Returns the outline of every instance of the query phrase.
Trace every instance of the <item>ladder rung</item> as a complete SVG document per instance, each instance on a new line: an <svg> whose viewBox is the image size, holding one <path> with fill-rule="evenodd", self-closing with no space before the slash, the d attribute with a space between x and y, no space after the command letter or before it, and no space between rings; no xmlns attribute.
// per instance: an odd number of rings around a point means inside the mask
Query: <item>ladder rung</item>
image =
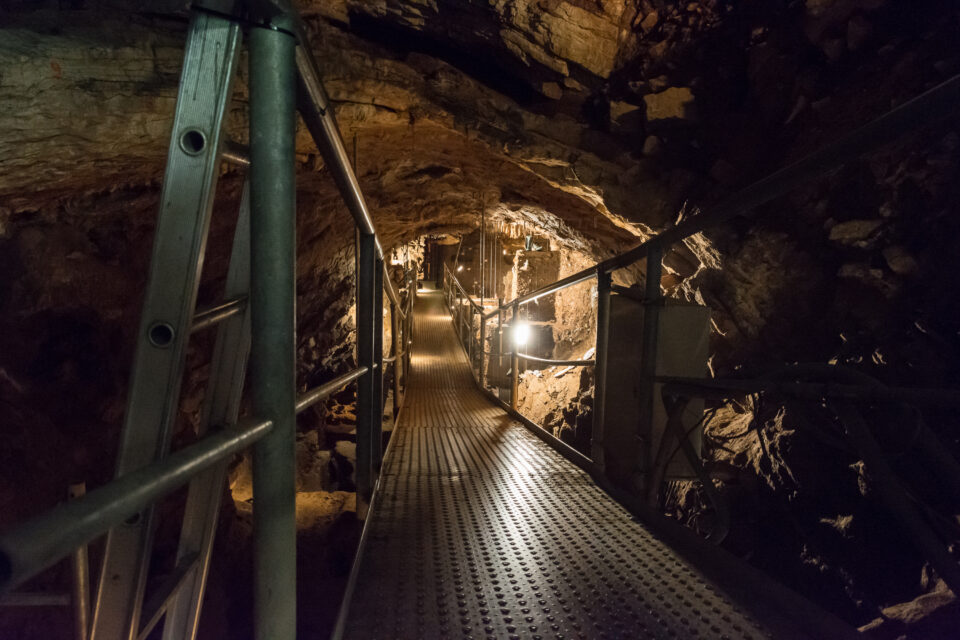
<svg viewBox="0 0 960 640"><path fill-rule="evenodd" d="M215 325L223 320L239 313L246 306L247 296L237 298L228 300L212 307L199 311L194 317L191 329L191 334Z"/></svg>
<svg viewBox="0 0 960 640"><path fill-rule="evenodd" d="M166 612L174 597L198 565L196 553L192 556L182 559L169 575L164 577L157 589L145 603L142 608L143 613L142 618L146 620L138 635L136 640L145 640Z"/></svg>
<svg viewBox="0 0 960 640"><path fill-rule="evenodd" d="M250 163L249 156L249 150L247 146L242 144L230 141L226 141L221 152L221 158L228 163L244 167L249 167Z"/></svg>

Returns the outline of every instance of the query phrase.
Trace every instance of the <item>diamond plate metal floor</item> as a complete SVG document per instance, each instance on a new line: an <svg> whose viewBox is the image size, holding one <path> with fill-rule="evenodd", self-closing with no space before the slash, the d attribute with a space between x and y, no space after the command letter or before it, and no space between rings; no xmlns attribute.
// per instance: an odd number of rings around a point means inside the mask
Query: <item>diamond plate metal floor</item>
<svg viewBox="0 0 960 640"><path fill-rule="evenodd" d="M404 406L384 467L379 503L373 512L345 627L346 638L763 638L772 636L673 551L660 542L580 470L491 403L475 386L439 292L421 294L415 309L416 349L412 357L412 373Z"/></svg>

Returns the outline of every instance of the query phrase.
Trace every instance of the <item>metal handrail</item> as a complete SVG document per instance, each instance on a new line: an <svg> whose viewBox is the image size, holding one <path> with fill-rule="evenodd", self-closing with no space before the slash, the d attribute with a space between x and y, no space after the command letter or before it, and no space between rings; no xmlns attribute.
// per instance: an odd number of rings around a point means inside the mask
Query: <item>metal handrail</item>
<svg viewBox="0 0 960 640"><path fill-rule="evenodd" d="M558 360L535 357L522 353L517 353L519 358L542 364L546 364L552 366L592 366L596 364L596 360Z"/></svg>
<svg viewBox="0 0 960 640"><path fill-rule="evenodd" d="M585 269L500 305L498 309L505 310L516 304L523 304L594 277L600 272L607 272L628 266L646 257L657 248L663 249L736 216L753 215L755 208L785 194L806 182L824 176L847 162L920 126L950 115L960 101L960 74L881 116L835 142L779 170L743 189L723 202L679 223L628 251L597 263Z"/></svg>
<svg viewBox="0 0 960 640"><path fill-rule="evenodd" d="M480 313L483 314L484 308L473 300L470 294L468 294L456 277L449 269L445 263L443 268L462 294L465 299L470 303L470 305Z"/></svg>
<svg viewBox="0 0 960 640"><path fill-rule="evenodd" d="M122 476L78 499L66 502L0 535L0 582L5 590L11 589L69 554L79 546L86 544L187 482L196 475L231 455L246 448L269 433L274 425L268 420L246 419L235 427L228 427L178 451L159 461Z"/></svg>
<svg viewBox="0 0 960 640"><path fill-rule="evenodd" d="M818 401L828 399L873 404L909 404L915 406L960 407L960 390L948 389L914 388L875 386L859 384L804 382L778 380L770 378L738 379L695 378L668 376L656 376L655 381L665 384L664 393L669 395L696 392L699 396L712 392L720 394L729 393L749 394L763 392L775 393L799 399Z"/></svg>
<svg viewBox="0 0 960 640"><path fill-rule="evenodd" d="M191 328L191 333L198 332L209 327L213 326L226 319L241 312L245 307L247 303L247 295L237 298L225 301L221 303L200 311L195 314Z"/></svg>
<svg viewBox="0 0 960 640"><path fill-rule="evenodd" d="M300 413L317 403L325 399L351 382L355 380L368 372L369 368L365 366L361 366L328 382L318 386L303 393L298 396L296 404L296 412Z"/></svg>
<svg viewBox="0 0 960 640"><path fill-rule="evenodd" d="M381 243L354 170L347 160L347 152L327 94L320 78L319 68L309 46L305 31L295 11L289 8L290 13L295 16L297 43L295 54L297 73L297 102L298 110L338 188L361 233L373 236L377 257L383 262L384 288L392 302L399 307L401 302L390 279Z"/></svg>

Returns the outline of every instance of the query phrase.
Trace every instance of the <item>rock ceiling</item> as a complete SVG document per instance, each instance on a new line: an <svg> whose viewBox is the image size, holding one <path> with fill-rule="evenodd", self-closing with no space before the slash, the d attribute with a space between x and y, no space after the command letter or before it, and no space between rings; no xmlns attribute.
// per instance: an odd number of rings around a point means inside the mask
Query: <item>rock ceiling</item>
<svg viewBox="0 0 960 640"><path fill-rule="evenodd" d="M445 2L315 2L304 7L309 33L348 148L356 148L357 173L388 246L428 233L476 227L482 206L492 218L534 224L555 235L561 245L602 254L626 247L666 217L664 190L618 137L589 126L580 116L556 109L565 93L584 101L589 93L581 82L596 82L611 74L618 52L623 3L557 2ZM41 11L22 15L0 45L3 75L0 150L5 162L0 182L0 222L56 206L79 195L157 183L162 172L186 25L176 15L130 15L112 25L95 11L86 11L51 29L51 17ZM511 75L515 95L494 90L459 67L417 49L421 39L446 46L456 43L492 65L488 73ZM301 191L318 195L331 187L310 139L300 128ZM228 134L239 141L246 139L246 68L242 60L237 95L227 121ZM372 24L382 24L380 41L369 39ZM367 39L350 32L356 21ZM326 193L321 201L335 205L337 199ZM534 98L514 89L521 82Z"/></svg>

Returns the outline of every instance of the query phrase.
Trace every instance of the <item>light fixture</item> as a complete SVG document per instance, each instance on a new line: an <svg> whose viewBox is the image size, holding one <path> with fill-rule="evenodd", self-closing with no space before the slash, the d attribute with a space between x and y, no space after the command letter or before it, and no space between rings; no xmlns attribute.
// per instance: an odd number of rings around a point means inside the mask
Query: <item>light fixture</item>
<svg viewBox="0 0 960 640"><path fill-rule="evenodd" d="M513 337L514 343L518 346L522 346L526 344L530 336L530 326L524 322L518 322L513 328Z"/></svg>
<svg viewBox="0 0 960 640"><path fill-rule="evenodd" d="M458 272L462 272L464 267L462 266L464 265L458 265L457 269L455 270Z"/></svg>

